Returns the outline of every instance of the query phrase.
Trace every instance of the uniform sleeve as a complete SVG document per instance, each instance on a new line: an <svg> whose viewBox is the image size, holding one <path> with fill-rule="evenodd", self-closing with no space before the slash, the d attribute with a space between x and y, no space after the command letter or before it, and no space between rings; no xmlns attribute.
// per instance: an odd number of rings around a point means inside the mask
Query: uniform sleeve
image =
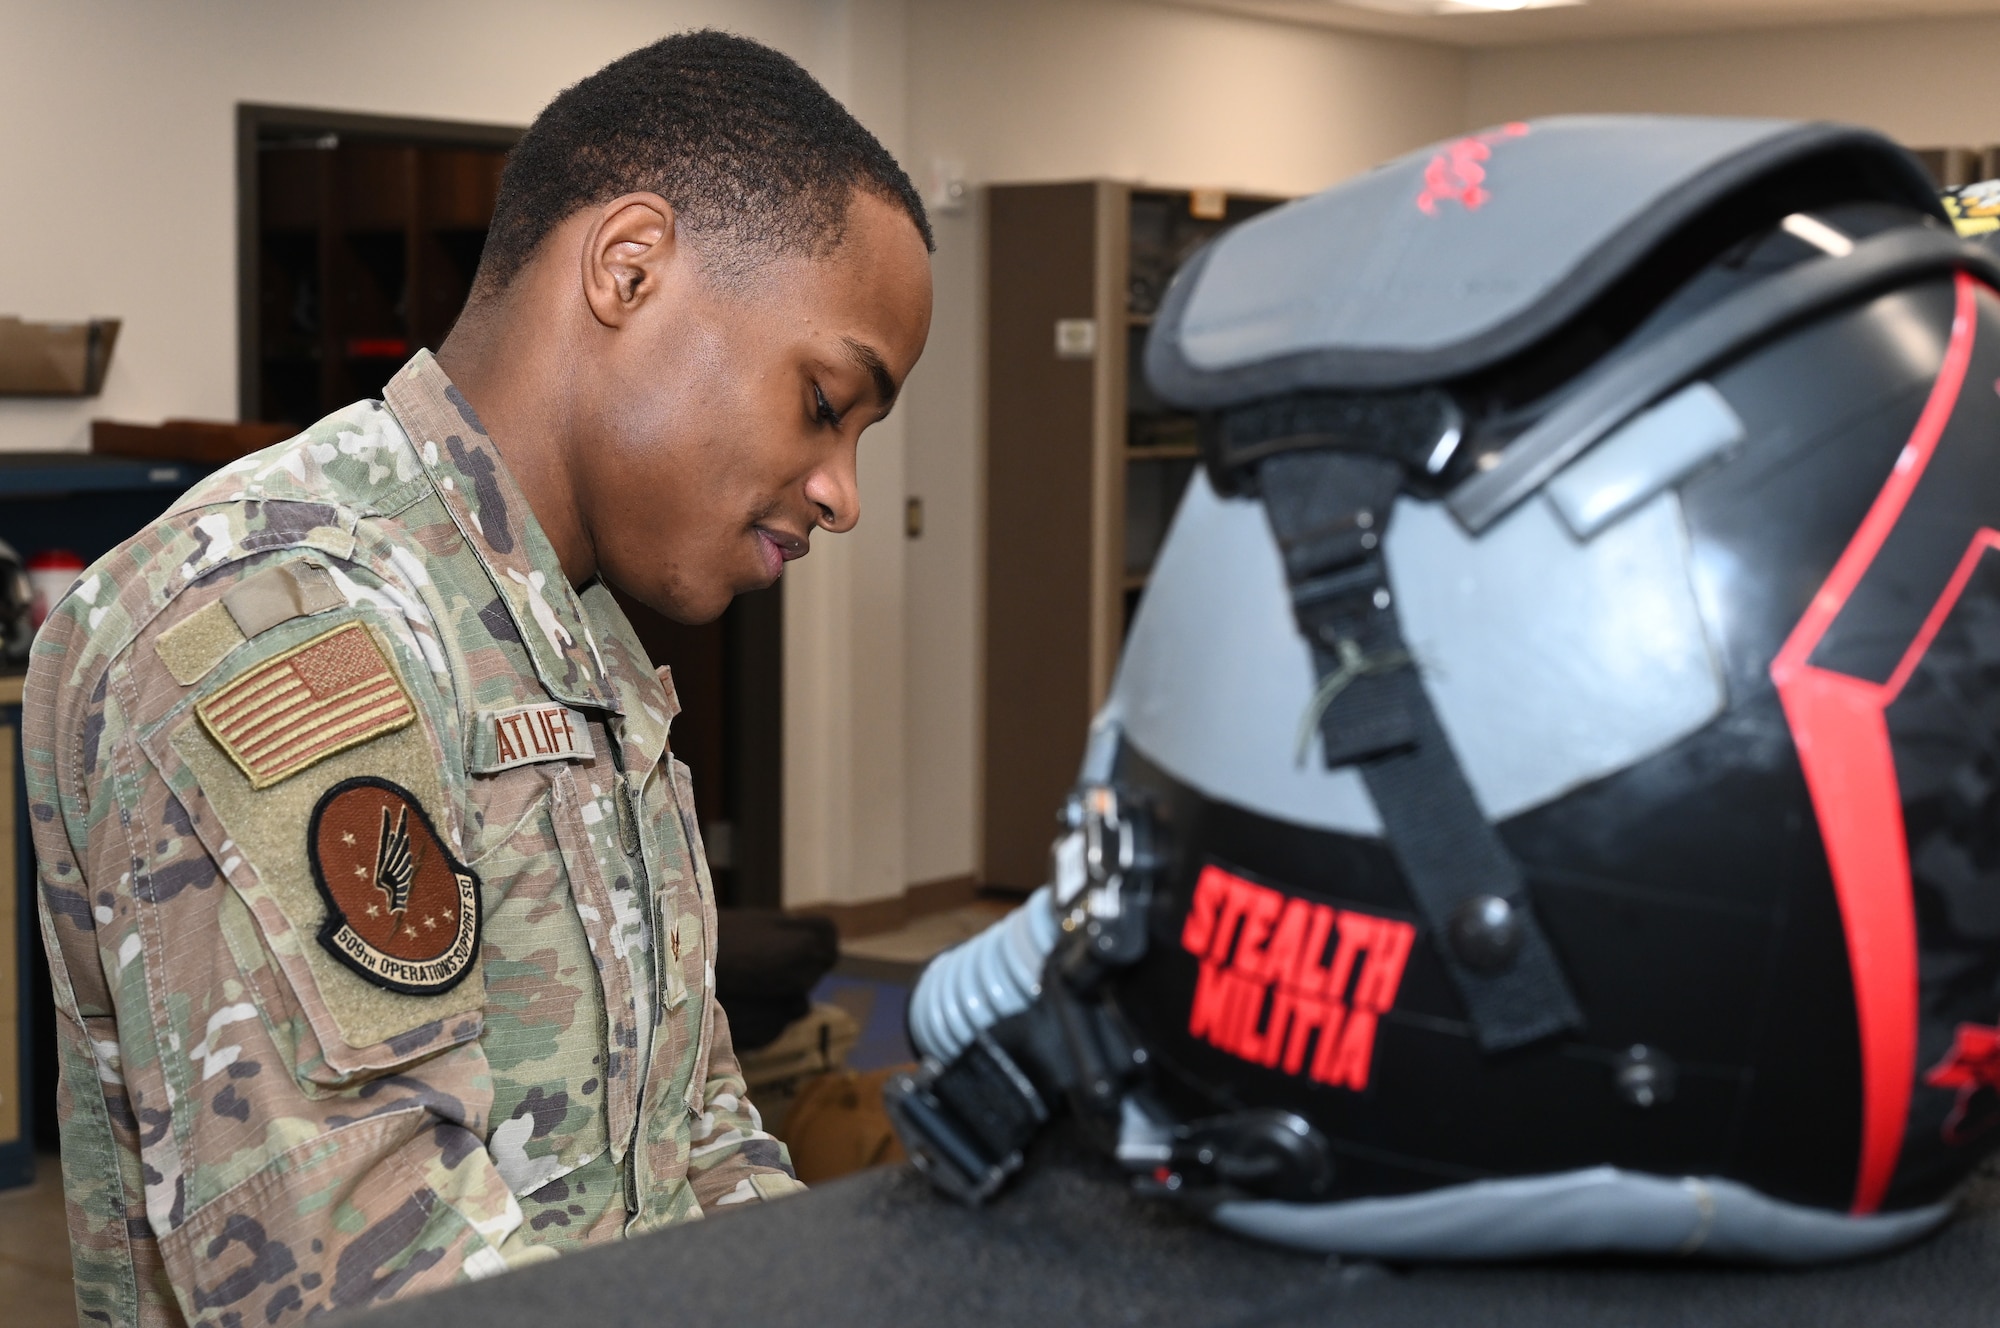
<svg viewBox="0 0 2000 1328"><path fill-rule="evenodd" d="M761 1117L750 1100L729 1031L726 1015L711 993L713 1031L704 1098L706 1108L695 1131L690 1158L690 1180L702 1209L775 1198L806 1190L795 1177L785 1145L764 1131Z"/></svg>
<svg viewBox="0 0 2000 1328"><path fill-rule="evenodd" d="M81 803L63 804L55 793L57 762L42 721L54 712L56 695L45 671L29 679L24 708L24 753L31 823L36 842L39 922L50 965L56 1015L58 1087L56 1101L78 1322L123 1326L170 1313L171 1299L156 1277L157 1263L135 1249L130 1234L144 1213L136 1123L116 1053L115 1009L97 947L107 941L115 954L119 938L102 936L71 843L81 843L98 809ZM101 729L106 720L102 692L91 694L81 708L87 724ZM44 647L55 633L42 633Z"/></svg>
<svg viewBox="0 0 2000 1328"><path fill-rule="evenodd" d="M480 1037L479 997L390 993L326 961L305 838L312 808L343 778L385 773L438 800L439 693L405 624L377 610L348 606L254 639L188 696L138 647L103 671L87 701L60 687L51 746L60 835L37 833L48 879L81 878L46 897L52 938L79 990L104 993L65 1040L64 1077L72 1115L106 1121L104 1158L86 1151L68 1179L86 1207L91 1294L106 1324L161 1321L135 1299L168 1288L188 1323L283 1325L484 1275L551 1253L521 1242L522 1212L484 1146L493 1088ZM242 728L243 765L232 768L190 704L275 659L307 660L314 688L362 686L361 645L380 649L406 684L416 719L262 789L250 777L281 717ZM343 638L345 653L296 654L357 623L368 639ZM123 1256L137 1273L118 1277L107 1270Z"/></svg>

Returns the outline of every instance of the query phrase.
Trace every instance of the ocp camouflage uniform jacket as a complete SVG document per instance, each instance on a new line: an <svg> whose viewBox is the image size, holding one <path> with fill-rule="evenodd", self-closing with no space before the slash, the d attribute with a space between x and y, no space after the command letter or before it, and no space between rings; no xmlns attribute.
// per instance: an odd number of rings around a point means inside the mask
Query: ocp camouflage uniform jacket
<svg viewBox="0 0 2000 1328"><path fill-rule="evenodd" d="M43 925L59 1005L62 1149L79 1308L84 1323L270 1325L479 1277L545 1255L797 1188L782 1146L760 1131L713 990L714 904L686 769L666 749L676 697L601 584L575 594L484 428L432 358L420 352L384 393L214 475L86 574L39 635L27 686L25 743Z"/></svg>

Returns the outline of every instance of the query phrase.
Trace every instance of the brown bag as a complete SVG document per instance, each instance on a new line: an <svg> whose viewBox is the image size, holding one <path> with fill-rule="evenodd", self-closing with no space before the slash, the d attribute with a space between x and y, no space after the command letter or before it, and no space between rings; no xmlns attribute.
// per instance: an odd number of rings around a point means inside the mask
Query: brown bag
<svg viewBox="0 0 2000 1328"><path fill-rule="evenodd" d="M812 1185L866 1169L901 1164L907 1156L890 1123L883 1104L883 1089L890 1076L917 1069L916 1065L890 1067L864 1072L841 1070L824 1074L805 1082L789 1112L782 1133L799 1180Z"/></svg>

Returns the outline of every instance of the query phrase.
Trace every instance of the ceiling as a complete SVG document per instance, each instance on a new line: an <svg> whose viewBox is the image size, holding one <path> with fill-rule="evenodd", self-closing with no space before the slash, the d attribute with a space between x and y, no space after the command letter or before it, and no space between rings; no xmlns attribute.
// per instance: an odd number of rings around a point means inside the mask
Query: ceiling
<svg viewBox="0 0 2000 1328"><path fill-rule="evenodd" d="M1325 27L1399 35L1464 46L1488 46L1619 37L1716 32L1737 29L1814 24L2000 14L2000 0L1590 0L1586 3L1495 13L1453 13L1395 12L1428 9L1430 0L1158 0L1166 3L1261 16Z"/></svg>

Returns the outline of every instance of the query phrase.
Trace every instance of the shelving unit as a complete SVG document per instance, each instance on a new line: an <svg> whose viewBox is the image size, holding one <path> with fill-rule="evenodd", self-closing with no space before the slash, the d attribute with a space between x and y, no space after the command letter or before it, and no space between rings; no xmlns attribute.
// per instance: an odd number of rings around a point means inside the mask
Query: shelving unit
<svg viewBox="0 0 2000 1328"><path fill-rule="evenodd" d="M22 678L17 674L0 674L0 1189L32 1180L35 1147L54 1148L54 1018L50 981L37 923L34 868L22 778L20 740ZM91 562L163 511L208 468L195 465L72 453L13 453L0 455L0 536L26 557L43 548L65 548Z"/></svg>
<svg viewBox="0 0 2000 1328"><path fill-rule="evenodd" d="M1054 812L1075 776L1090 716L1108 693L1119 649L1174 510L1199 460L1195 418L1170 408L1147 389L1142 372L1144 340L1172 273L1212 236L1282 199L1089 181L992 187L988 192L987 476L982 881L1023 890L1042 883Z"/></svg>
<svg viewBox="0 0 2000 1328"><path fill-rule="evenodd" d="M1911 149L1941 188L1957 187L2000 176L2000 146L1947 146Z"/></svg>

